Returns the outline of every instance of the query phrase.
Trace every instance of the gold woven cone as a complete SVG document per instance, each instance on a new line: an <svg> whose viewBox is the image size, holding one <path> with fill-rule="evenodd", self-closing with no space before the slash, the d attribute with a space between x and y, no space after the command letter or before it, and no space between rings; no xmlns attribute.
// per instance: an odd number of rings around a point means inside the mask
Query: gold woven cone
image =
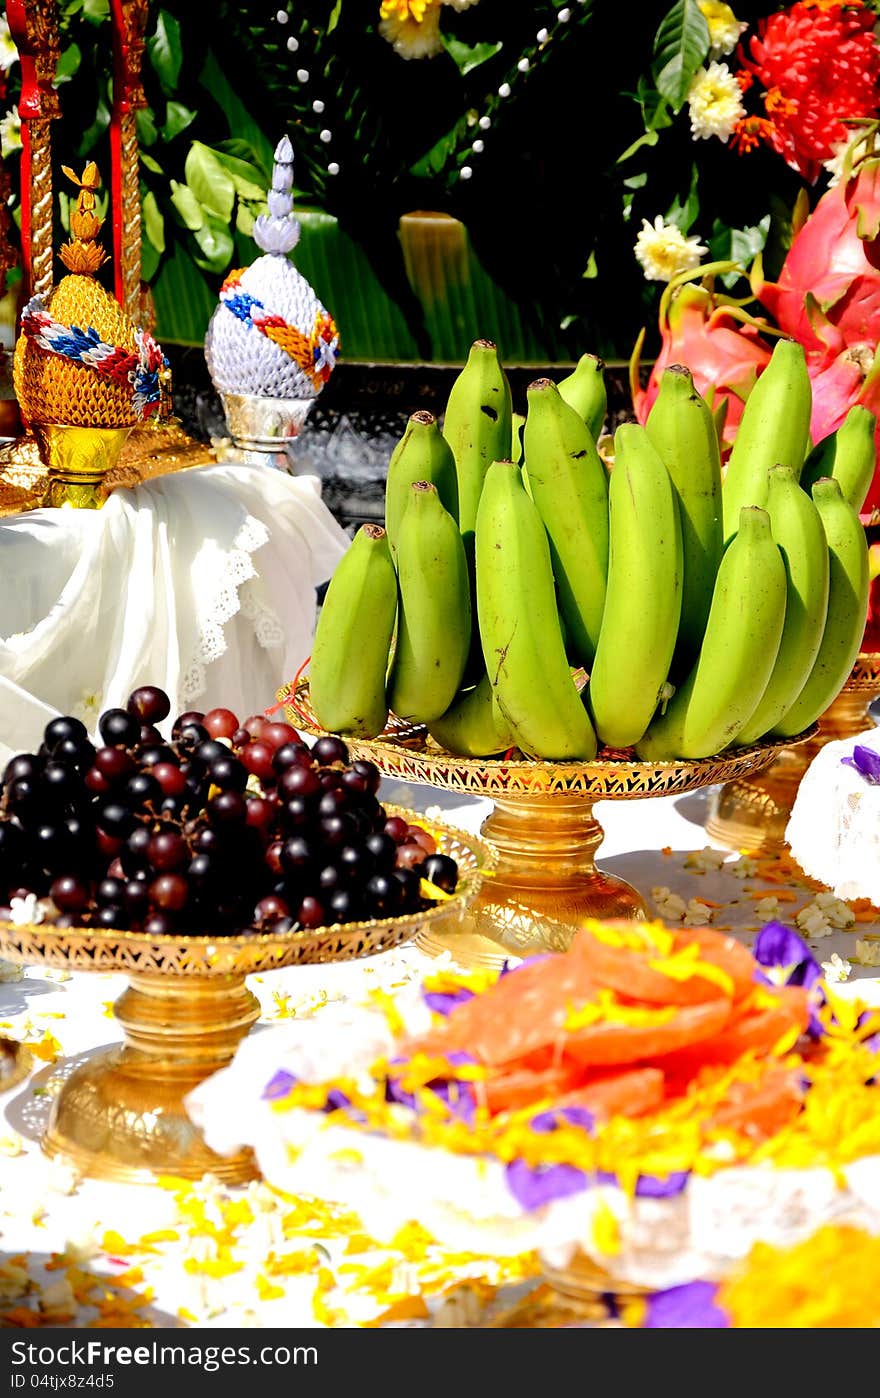
<svg viewBox="0 0 880 1398"><path fill-rule="evenodd" d="M132 405L132 390L129 384L119 385L98 375L93 368L44 351L22 334L16 345L14 361L14 380L17 397L25 417L33 423L96 427L132 427L138 420ZM72 273L62 279L51 296L47 308L53 318L64 325L95 329L103 342L136 352L135 327L115 299L90 275Z"/></svg>

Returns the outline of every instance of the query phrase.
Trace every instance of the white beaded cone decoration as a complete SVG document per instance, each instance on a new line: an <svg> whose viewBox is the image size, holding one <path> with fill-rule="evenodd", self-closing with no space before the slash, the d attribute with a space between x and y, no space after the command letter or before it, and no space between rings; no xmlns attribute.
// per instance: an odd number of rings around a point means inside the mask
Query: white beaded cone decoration
<svg viewBox="0 0 880 1398"><path fill-rule="evenodd" d="M253 238L264 254L247 268L229 273L221 289L220 302L211 319L205 342L206 359L215 386L219 393L302 400L316 397L336 365L339 339L334 322L309 285L287 256L300 238L300 226L293 213L293 149L286 135L275 149L272 187L268 193L268 213L256 219Z"/></svg>

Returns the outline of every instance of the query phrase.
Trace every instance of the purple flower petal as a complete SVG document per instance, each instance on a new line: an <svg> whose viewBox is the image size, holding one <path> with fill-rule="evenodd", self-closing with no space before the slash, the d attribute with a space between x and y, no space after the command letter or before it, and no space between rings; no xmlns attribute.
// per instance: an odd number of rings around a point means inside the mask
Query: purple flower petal
<svg viewBox="0 0 880 1398"><path fill-rule="evenodd" d="M511 1161L506 1168L506 1182L515 1199L527 1212L536 1209L554 1200L561 1199L579 1193L588 1187L588 1177L580 1170L564 1163L533 1169L521 1159Z"/></svg>
<svg viewBox="0 0 880 1398"><path fill-rule="evenodd" d="M266 1086L261 1094L261 1100L276 1100L287 1096L297 1081L296 1076L288 1071L282 1069L277 1071Z"/></svg>
<svg viewBox="0 0 880 1398"><path fill-rule="evenodd" d="M718 1287L716 1283L708 1281L694 1281L656 1293L647 1299L643 1328L730 1328L730 1320L715 1302Z"/></svg>
<svg viewBox="0 0 880 1398"><path fill-rule="evenodd" d="M852 767L868 782L872 784L880 783L880 755L872 749L863 745L855 745L853 750L852 757L841 759L842 763Z"/></svg>
<svg viewBox="0 0 880 1398"><path fill-rule="evenodd" d="M687 1185L690 1175L690 1171L675 1171L664 1179L656 1176L648 1175L640 1175L636 1187L636 1195L641 1197L660 1198L672 1197L683 1192Z"/></svg>
<svg viewBox="0 0 880 1398"><path fill-rule="evenodd" d="M789 971L785 984L809 988L822 977L821 967L805 942L794 930L778 922L770 922L764 926L754 942L753 955L760 965L785 969ZM777 984L770 979L769 984Z"/></svg>
<svg viewBox="0 0 880 1398"><path fill-rule="evenodd" d="M571 1106L547 1110L536 1115L530 1122L531 1129L536 1132L543 1133L553 1132L563 1123L582 1128L590 1133L595 1125L595 1115L584 1107Z"/></svg>
<svg viewBox="0 0 880 1398"><path fill-rule="evenodd" d="M432 1012L446 1016L459 1005L474 997L474 992L463 988L461 990L447 993L443 992L423 992L423 998L425 1003Z"/></svg>

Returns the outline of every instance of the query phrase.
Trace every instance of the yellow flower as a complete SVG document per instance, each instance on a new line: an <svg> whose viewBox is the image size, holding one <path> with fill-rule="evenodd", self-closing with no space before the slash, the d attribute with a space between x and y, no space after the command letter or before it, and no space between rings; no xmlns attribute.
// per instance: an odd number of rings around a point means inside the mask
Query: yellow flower
<svg viewBox="0 0 880 1398"><path fill-rule="evenodd" d="M440 36L440 8L438 0L383 0L379 28L380 32L400 56L408 60L434 56L442 50L442 42Z"/></svg>
<svg viewBox="0 0 880 1398"><path fill-rule="evenodd" d="M732 9L720 0L698 0L698 6L707 22L709 32L711 52L713 56L730 54L735 48L741 35L748 26L738 21Z"/></svg>
<svg viewBox="0 0 880 1398"><path fill-rule="evenodd" d="M880 1240L852 1226L827 1225L793 1248L781 1249L766 1243L755 1244L746 1262L721 1287L716 1301L739 1328L875 1328L880 1320Z"/></svg>
<svg viewBox="0 0 880 1398"><path fill-rule="evenodd" d="M712 61L707 68L700 68L694 77L688 93L688 102L692 136L694 140L716 137L726 143L745 114L740 88L736 78L724 64Z"/></svg>

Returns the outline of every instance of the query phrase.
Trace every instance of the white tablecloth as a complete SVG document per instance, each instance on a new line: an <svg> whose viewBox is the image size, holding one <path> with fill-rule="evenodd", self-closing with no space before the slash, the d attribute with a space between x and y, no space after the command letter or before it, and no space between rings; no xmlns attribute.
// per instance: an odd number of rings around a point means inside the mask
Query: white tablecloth
<svg viewBox="0 0 880 1398"><path fill-rule="evenodd" d="M38 510L0 520L0 762L11 752L38 746L45 723L58 712L72 713L93 726L101 710L123 704L133 687L157 683L172 696L172 715L190 708L229 707L244 717L272 703L279 685L293 676L310 651L316 615L315 587L328 579L349 540L321 500L317 477L293 477L264 467L234 463L169 474L114 493L102 510Z"/></svg>
<svg viewBox="0 0 880 1398"><path fill-rule="evenodd" d="M159 1187L113 1186L76 1178L41 1155L38 1140L49 1106L51 1081L70 1059L120 1037L108 1007L124 987L123 977L77 974L60 985L33 967L21 981L0 985L0 1021L4 1031L51 1051L57 1040L59 1058L0 1099L0 1232L4 1262L0 1263L0 1309L39 1303L37 1291L17 1301L26 1274L43 1288L43 1305L69 1305L65 1284L99 1301L104 1310L78 1307L75 1326L116 1314L114 1306L135 1305L134 1315L157 1326L212 1325L306 1326L361 1323L383 1310L375 1298L378 1272L364 1263L355 1223L292 1217L290 1203L281 1206L263 1191L227 1190L206 1185L178 1193ZM708 845L703 828L708 792L682 797L600 804L596 811L607 832L599 863L636 884L647 897L658 887L720 905L709 910L717 925L730 926L749 937L763 895L780 895L786 922L814 896L806 887L784 888L756 875L742 879L730 872L738 857L729 854L726 868L704 873L686 866L687 855ZM372 986L387 989L426 970L432 962L413 947L380 957L336 966L291 968L252 979L265 1013L257 1032L272 1032L273 1023L307 1011L325 996L361 998ZM476 832L489 803L388 782L381 796L422 809L439 804L447 822ZM821 959L851 957L857 938L879 931L873 923L860 922L854 931L837 931L812 943ZM396 1284L414 1286L426 1274L418 1237L402 1240ZM463 1292L440 1305L440 1323L461 1324L481 1314L474 1292ZM104 1298L81 1280L95 1273L117 1279ZM849 989L857 989L857 977L877 974L853 964ZM242 1222L242 1200L248 1199L253 1220ZM518 1293L508 1286L500 1291L497 1305ZM418 1305L407 1313L421 1324Z"/></svg>

